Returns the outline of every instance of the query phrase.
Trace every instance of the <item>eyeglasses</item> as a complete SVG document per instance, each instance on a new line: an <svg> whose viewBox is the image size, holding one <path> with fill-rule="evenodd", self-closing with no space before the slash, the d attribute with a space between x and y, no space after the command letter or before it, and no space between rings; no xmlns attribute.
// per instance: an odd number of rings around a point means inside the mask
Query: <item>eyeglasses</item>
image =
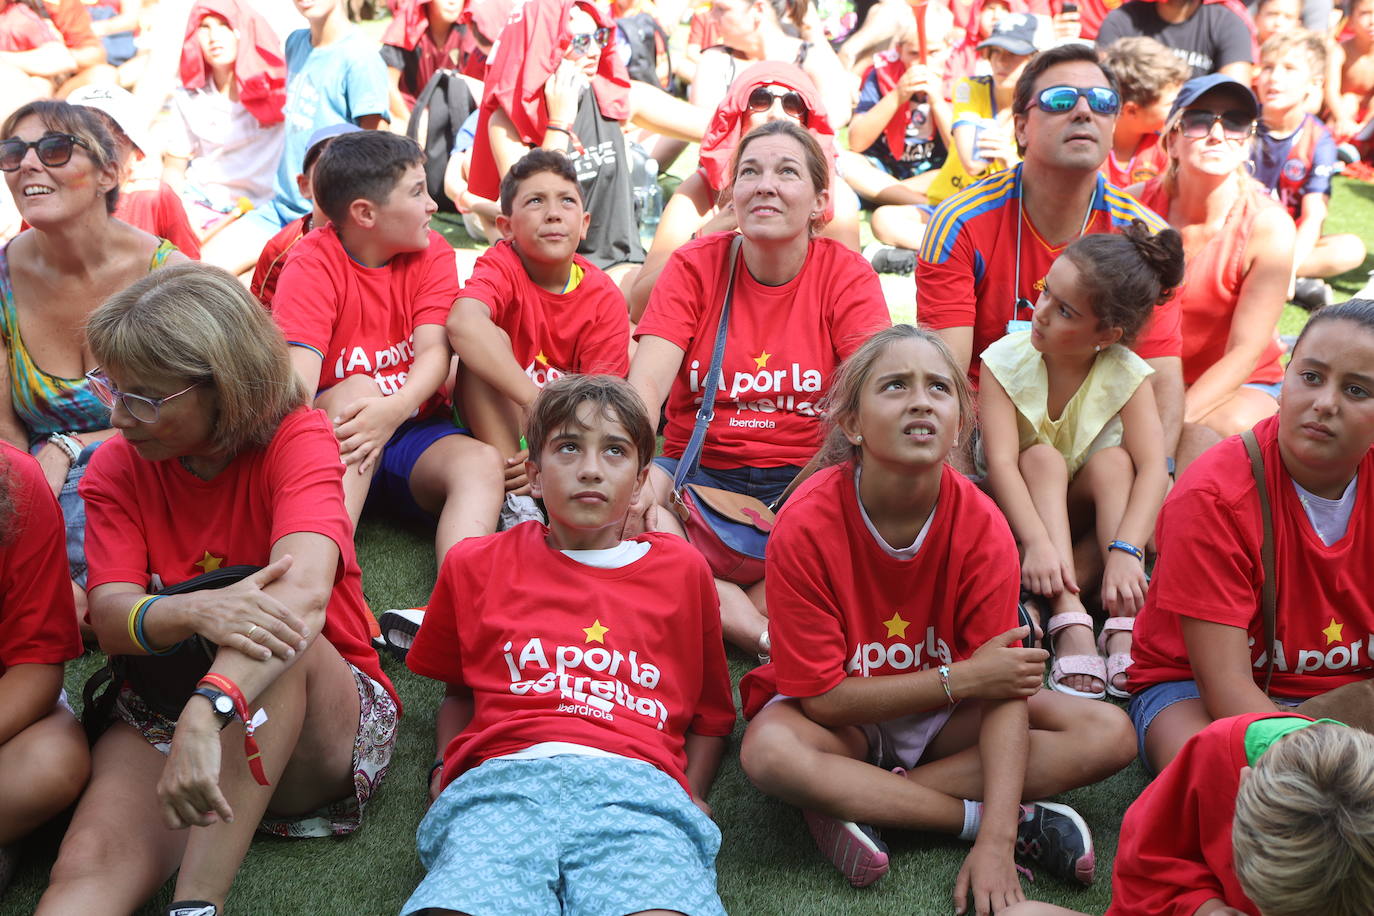
<svg viewBox="0 0 1374 916"><path fill-rule="evenodd" d="M92 393L107 407L113 410L117 402L137 421L148 424L156 423L160 415L160 408L165 402L184 394L199 386L202 383L195 383L171 395L151 398L122 392L113 387L108 378L98 368L85 373L85 378L89 382Z"/></svg>
<svg viewBox="0 0 1374 916"><path fill-rule="evenodd" d="M1254 130L1255 124L1254 120L1241 111L1214 112L1206 109L1187 109L1181 114L1177 127L1185 138L1200 139L1207 137L1216 123L1221 122L1224 138L1235 141L1242 141L1250 137Z"/></svg>
<svg viewBox="0 0 1374 916"><path fill-rule="evenodd" d="M66 164L70 161L75 146L79 145L90 151L90 147L83 139L70 134L53 132L45 134L36 141L27 142L17 138L10 138L0 143L0 171L10 172L18 170L29 149L35 149L39 160L44 165L50 167L59 167Z"/></svg>
<svg viewBox="0 0 1374 916"><path fill-rule="evenodd" d="M593 41L598 48L604 49L610 40L611 29L605 27L601 27L590 33L572 34L569 46L571 53L577 56L585 56L589 51Z"/></svg>
<svg viewBox="0 0 1374 916"><path fill-rule="evenodd" d="M772 108L776 100L781 100L783 112L787 115L805 123L809 115L809 110L802 96L794 90L788 90L767 86L760 86L752 90L748 98L748 108L750 112L766 112Z"/></svg>
<svg viewBox="0 0 1374 916"><path fill-rule="evenodd" d="M1041 91L1036 98L1036 103L1040 110L1053 114L1068 113L1076 108L1080 97L1086 99L1091 110L1098 114L1109 115L1116 114L1120 108L1120 98L1117 92L1107 87L1093 87L1085 88L1070 86L1052 86Z"/></svg>

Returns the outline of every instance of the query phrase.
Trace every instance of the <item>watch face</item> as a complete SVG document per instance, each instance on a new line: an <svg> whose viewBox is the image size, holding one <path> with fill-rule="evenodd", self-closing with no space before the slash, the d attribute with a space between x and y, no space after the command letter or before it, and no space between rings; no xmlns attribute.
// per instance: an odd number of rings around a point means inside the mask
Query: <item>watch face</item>
<svg viewBox="0 0 1374 916"><path fill-rule="evenodd" d="M213 702L214 710L218 715L228 717L234 715L234 705L232 700L227 696L222 695L215 698Z"/></svg>

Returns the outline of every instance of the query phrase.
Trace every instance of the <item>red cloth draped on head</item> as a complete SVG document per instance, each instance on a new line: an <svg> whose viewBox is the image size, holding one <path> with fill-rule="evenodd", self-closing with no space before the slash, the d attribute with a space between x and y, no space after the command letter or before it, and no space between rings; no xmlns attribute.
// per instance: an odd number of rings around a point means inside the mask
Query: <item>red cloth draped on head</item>
<svg viewBox="0 0 1374 916"><path fill-rule="evenodd" d="M242 0L197 0L189 13L180 64L180 75L183 86L189 90L199 89L210 82L210 69L199 44L197 30L205 16L214 15L224 19L238 34L239 43L234 75L240 102L264 127L282 122L286 91L286 68L281 41L263 17Z"/></svg>
<svg viewBox="0 0 1374 916"><path fill-rule="evenodd" d="M615 22L588 0L530 0L513 12L489 58L485 89L473 152L469 184L471 192L488 199L496 199L500 178L491 150L488 129L491 113L499 107L508 115L522 141L533 146L542 142L548 118L543 87L562 59L571 37L566 23L574 5L586 12L599 27L611 29L611 38L601 52L597 74L590 81L602 116L623 121L629 117L629 77L616 52Z"/></svg>
<svg viewBox="0 0 1374 916"><path fill-rule="evenodd" d="M808 75L796 64L773 61L761 61L750 66L738 75L714 113L702 140L699 156L700 166L715 196L729 184L732 161L737 147L744 134L743 121L748 112L748 96L757 87L772 84L798 92L806 104L809 114L806 125L831 163L832 188L836 180L835 165L834 127L830 124L818 90ZM833 201L827 208L827 220L833 215Z"/></svg>
<svg viewBox="0 0 1374 916"><path fill-rule="evenodd" d="M428 12L425 8L431 0L387 0L392 14L392 21L383 35L382 43L407 50L414 49L428 28Z"/></svg>
<svg viewBox="0 0 1374 916"><path fill-rule="evenodd" d="M465 59L463 73L485 81L488 65L486 54L478 45L474 30L489 44L499 36L509 18L513 0L472 0L465 5L458 21L467 25L463 48Z"/></svg>

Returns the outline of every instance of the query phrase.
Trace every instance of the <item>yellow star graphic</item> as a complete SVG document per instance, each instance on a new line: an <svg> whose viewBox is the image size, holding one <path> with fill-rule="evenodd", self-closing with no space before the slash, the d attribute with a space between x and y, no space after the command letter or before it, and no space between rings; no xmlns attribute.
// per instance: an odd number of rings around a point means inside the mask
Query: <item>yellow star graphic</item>
<svg viewBox="0 0 1374 916"><path fill-rule="evenodd" d="M1343 641L1343 624L1336 621L1333 616L1328 627L1321 631L1326 636L1328 645Z"/></svg>
<svg viewBox="0 0 1374 916"><path fill-rule="evenodd" d="M225 558L212 556L206 549L202 560L195 563L194 565L202 569L203 573L207 573L219 570Z"/></svg>
<svg viewBox="0 0 1374 916"><path fill-rule="evenodd" d="M583 629L586 636L586 643L596 642L604 644L604 636L610 629L600 624L599 619L596 619L591 626Z"/></svg>
<svg viewBox="0 0 1374 916"><path fill-rule="evenodd" d="M887 634L888 638L896 637L904 639L906 630L910 622L905 620L901 617L899 612L895 612L892 618L883 622L887 630Z"/></svg>
<svg viewBox="0 0 1374 916"><path fill-rule="evenodd" d="M548 364L548 359L542 350L536 355L535 359L542 365L547 366Z"/></svg>
<svg viewBox="0 0 1374 916"><path fill-rule="evenodd" d="M766 367L768 361L773 354L768 353L765 348L758 357L753 358L756 364L757 368L762 369Z"/></svg>

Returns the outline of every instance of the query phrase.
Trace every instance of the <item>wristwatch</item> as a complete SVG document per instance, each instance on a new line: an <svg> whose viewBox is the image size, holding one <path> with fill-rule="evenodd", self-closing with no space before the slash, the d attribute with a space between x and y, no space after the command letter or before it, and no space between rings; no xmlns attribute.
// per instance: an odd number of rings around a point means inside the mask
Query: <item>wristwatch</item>
<svg viewBox="0 0 1374 916"><path fill-rule="evenodd" d="M199 695L209 700L215 714L220 721L222 729L232 722L237 716L233 700L226 694L209 686L199 686L193 691L193 695Z"/></svg>

